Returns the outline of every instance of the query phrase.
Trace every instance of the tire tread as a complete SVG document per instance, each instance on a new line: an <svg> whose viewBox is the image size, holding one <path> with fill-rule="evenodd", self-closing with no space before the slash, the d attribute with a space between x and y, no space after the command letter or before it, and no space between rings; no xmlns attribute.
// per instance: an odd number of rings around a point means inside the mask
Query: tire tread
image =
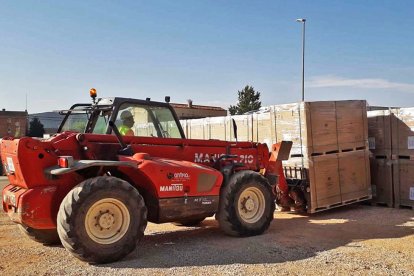
<svg viewBox="0 0 414 276"><path fill-rule="evenodd" d="M58 213L57 224L58 233L64 247L74 255L80 259L92 263L106 263L116 261L124 257L134 250L139 240L144 236L144 232L147 225L147 209L143 199L136 189L127 182L118 178L110 176L102 176L88 179L87 179L72 189L66 196L62 202ZM127 237L128 241L114 254L109 256L104 254L98 254L85 247L77 234L73 224L74 217L72 216L73 212L79 212L82 204L90 195L101 190L122 190L129 194L128 201L133 201L137 203L138 207L135 211L139 212L137 217L141 218L136 232ZM135 215L131 213L131 219Z"/></svg>
<svg viewBox="0 0 414 276"><path fill-rule="evenodd" d="M228 184L222 189L220 200L220 213L218 217L219 218L220 228L227 234L233 236L252 236L261 234L268 229L273 218L273 214L275 209L275 205L273 201L273 194L270 186L265 178L257 172L246 170L247 171L236 172L230 180ZM265 203L270 205L268 212L264 214L264 221L257 229L252 229L244 226L240 221L236 213L236 208L233 203L235 200L235 196L245 183L252 183L250 182L256 183L264 187L267 192L270 202Z"/></svg>

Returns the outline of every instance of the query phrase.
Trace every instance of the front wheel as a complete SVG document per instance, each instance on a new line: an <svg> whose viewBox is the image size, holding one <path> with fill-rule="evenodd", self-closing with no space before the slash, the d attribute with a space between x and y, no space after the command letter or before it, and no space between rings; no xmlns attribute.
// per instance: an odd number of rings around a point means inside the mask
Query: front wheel
<svg viewBox="0 0 414 276"><path fill-rule="evenodd" d="M106 176L102 176L85 180L70 191L62 202L58 214L57 224L58 233L63 245L67 249L80 259L92 263L106 263L116 261L124 257L134 250L139 240L143 237L147 222L147 211L143 199L136 189L127 182L118 178Z"/></svg>
<svg viewBox="0 0 414 276"><path fill-rule="evenodd" d="M271 187L263 176L253 171L243 171L234 174L227 185L222 189L220 197L220 212L218 218L220 227L226 234L234 236L250 236L262 234L270 226L275 208L274 199Z"/></svg>

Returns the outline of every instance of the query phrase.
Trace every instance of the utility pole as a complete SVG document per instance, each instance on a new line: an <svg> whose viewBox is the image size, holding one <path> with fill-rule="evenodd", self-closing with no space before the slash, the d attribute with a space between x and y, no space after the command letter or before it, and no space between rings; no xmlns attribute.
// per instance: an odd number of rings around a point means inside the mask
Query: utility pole
<svg viewBox="0 0 414 276"><path fill-rule="evenodd" d="M306 100L305 99L304 86L304 77L305 69L304 65L305 55L305 31L306 19L302 18L296 19L297 23L298 22L304 23L302 25L302 101Z"/></svg>

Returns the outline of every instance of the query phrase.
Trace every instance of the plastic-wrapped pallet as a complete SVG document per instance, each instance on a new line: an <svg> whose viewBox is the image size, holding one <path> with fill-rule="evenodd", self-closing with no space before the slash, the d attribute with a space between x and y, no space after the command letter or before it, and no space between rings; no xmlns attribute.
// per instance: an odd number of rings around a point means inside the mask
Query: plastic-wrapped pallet
<svg viewBox="0 0 414 276"><path fill-rule="evenodd" d="M253 133L252 137L254 142L265 143L269 146L269 150L276 141L275 132L276 134L274 110L273 108L269 108L265 111L260 113L253 113L252 115L253 129Z"/></svg>
<svg viewBox="0 0 414 276"><path fill-rule="evenodd" d="M248 115L240 115L228 116L226 122L226 129L230 130L231 134L228 140L231 141L235 141L234 137L233 126L232 120L234 120L237 126L237 135L238 141L253 141L252 119L252 115L250 114Z"/></svg>
<svg viewBox="0 0 414 276"><path fill-rule="evenodd" d="M208 139L206 121L203 117L202 119L195 119L187 120L187 138L192 139Z"/></svg>
<svg viewBox="0 0 414 276"><path fill-rule="evenodd" d="M208 138L211 139L226 140L231 136L227 133L226 128L226 117L213 117L209 118L205 118L205 122L208 129Z"/></svg>

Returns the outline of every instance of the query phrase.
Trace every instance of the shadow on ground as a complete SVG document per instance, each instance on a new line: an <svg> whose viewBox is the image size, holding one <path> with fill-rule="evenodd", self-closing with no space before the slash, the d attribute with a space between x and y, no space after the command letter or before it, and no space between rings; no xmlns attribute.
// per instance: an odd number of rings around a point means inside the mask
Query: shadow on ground
<svg viewBox="0 0 414 276"><path fill-rule="evenodd" d="M312 257L321 252L343 246L354 246L352 242L363 240L397 238L403 237L414 234L414 212L410 210L405 210L355 205L308 216L276 214L276 218L267 232L263 235L245 238L237 238L224 235L220 230L218 224L215 220L206 220L197 228L184 227L176 231L159 233L155 232L146 235L138 246L136 250L123 260L119 262L98 266L102 267L125 268L162 268L192 266L221 265L240 263L251 264L279 263L304 259Z"/></svg>

